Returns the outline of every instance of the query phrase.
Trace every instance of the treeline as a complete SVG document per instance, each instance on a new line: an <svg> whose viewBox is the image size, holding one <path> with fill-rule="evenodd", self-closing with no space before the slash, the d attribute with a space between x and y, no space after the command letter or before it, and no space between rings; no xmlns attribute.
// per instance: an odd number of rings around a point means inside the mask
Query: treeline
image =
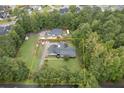
<svg viewBox="0 0 124 93"><path fill-rule="evenodd" d="M77 72L73 72L73 74L68 68L67 69L65 65L64 67L59 70L58 70L51 68L43 68L34 75L34 81L38 83L39 85L43 87L44 85L44 87L56 85L65 85L70 86L85 87L89 88L90 87L99 87L99 85L96 79L92 74L92 73L89 72L85 69L80 70L82 71Z"/></svg>
<svg viewBox="0 0 124 93"><path fill-rule="evenodd" d="M124 33L123 26L123 18L122 20L123 16L124 18L123 11L116 11L112 12L110 11L106 11L102 13L103 17L98 20L94 19L93 21L80 24L78 28L72 33L73 41L72 41L75 46L76 47L79 60L83 67L85 68L94 75L99 83L106 82L108 81L115 82L124 78L124 57L123 34Z"/></svg>

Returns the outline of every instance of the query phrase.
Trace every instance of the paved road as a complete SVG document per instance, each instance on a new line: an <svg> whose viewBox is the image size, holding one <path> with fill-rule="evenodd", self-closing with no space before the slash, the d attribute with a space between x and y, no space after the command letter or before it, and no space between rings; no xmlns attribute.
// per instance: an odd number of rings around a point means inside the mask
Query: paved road
<svg viewBox="0 0 124 93"><path fill-rule="evenodd" d="M0 88L43 88L45 87L40 86L36 85L32 85L18 84L0 84ZM66 85L55 85L53 86L46 86L45 88L70 88L74 88L74 86Z"/></svg>
<svg viewBox="0 0 124 93"><path fill-rule="evenodd" d="M45 87L41 87L43 86L33 85L19 84L0 84L0 88L43 88ZM45 88L77 88L79 86L65 85L55 85L51 86L46 86ZM117 84L109 85L111 84L106 84L104 85L105 84L101 85L101 88L124 88L124 85Z"/></svg>
<svg viewBox="0 0 124 93"><path fill-rule="evenodd" d="M19 84L0 84L0 88L40 88L40 86L36 85L31 85Z"/></svg>

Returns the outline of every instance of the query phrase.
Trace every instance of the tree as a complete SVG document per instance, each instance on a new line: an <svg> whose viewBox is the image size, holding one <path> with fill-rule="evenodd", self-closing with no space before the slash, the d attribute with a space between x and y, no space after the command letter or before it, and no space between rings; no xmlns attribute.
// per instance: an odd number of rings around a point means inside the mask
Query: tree
<svg viewBox="0 0 124 93"><path fill-rule="evenodd" d="M24 27L20 27L22 26L18 23L16 23L16 24L13 29L14 29L20 38L22 42L24 41L26 34L25 36L26 33L23 28Z"/></svg>
<svg viewBox="0 0 124 93"><path fill-rule="evenodd" d="M26 12L25 12L21 14L21 18L18 18L20 19L16 22L19 23L22 28L23 28L26 33L32 32L33 30L32 31L31 20L31 16Z"/></svg>
<svg viewBox="0 0 124 93"><path fill-rule="evenodd" d="M40 28L38 24L37 16L35 12L33 12L31 16L31 25L32 29L31 27L32 31L33 32L37 32L41 29Z"/></svg>
<svg viewBox="0 0 124 93"><path fill-rule="evenodd" d="M108 19L103 25L101 37L102 37L104 41L112 40L113 39L114 40L116 35L120 32L121 27L118 23L117 20L118 19L113 16L110 17L108 17L109 21ZM110 18L111 18L112 19L110 19Z"/></svg>
<svg viewBox="0 0 124 93"><path fill-rule="evenodd" d="M91 26L93 32L98 32L96 33L100 34L101 26L102 28L100 20L93 20Z"/></svg>
<svg viewBox="0 0 124 93"><path fill-rule="evenodd" d="M86 88L93 87L99 87L98 83L95 77L89 72L85 69L84 69L80 72L79 73L79 77L80 77L84 78L80 80L79 87L88 87ZM81 82L82 82L82 83L81 84ZM94 82L94 83L93 84L93 82Z"/></svg>
<svg viewBox="0 0 124 93"><path fill-rule="evenodd" d="M18 35L15 31L11 31L8 35L10 41L11 40L12 45L16 48L14 49L18 49L20 47L21 43L20 37Z"/></svg>
<svg viewBox="0 0 124 93"><path fill-rule="evenodd" d="M83 57L85 56L81 56L85 53L85 47L84 43L86 38L89 36L92 31L89 24L87 23L84 24L81 24L77 30L73 32L72 37L73 37L73 41L71 42L75 45L79 58L80 62L82 63L84 59ZM81 42L82 42L82 43L81 44ZM85 62L85 61L84 60L84 62Z"/></svg>
<svg viewBox="0 0 124 93"><path fill-rule="evenodd" d="M117 35L115 39L115 43L114 47L117 47L115 48L122 46L124 46L124 33L121 33Z"/></svg>
<svg viewBox="0 0 124 93"><path fill-rule="evenodd" d="M14 74L13 80L16 81L22 81L27 79L29 74L29 70L26 65L22 60L23 59L18 59L18 58L14 60L12 60L16 62L16 64L14 68L13 66L14 71L13 75Z"/></svg>
<svg viewBox="0 0 124 93"><path fill-rule="evenodd" d="M70 7L69 5L69 10L70 12L75 13L77 12L77 8L76 5L71 5Z"/></svg>
<svg viewBox="0 0 124 93"><path fill-rule="evenodd" d="M18 59L14 59L6 57L2 57L0 61L0 73L1 77L0 75L0 81L4 82L13 81L22 81L27 79L29 72L29 70L26 66L22 60Z"/></svg>
<svg viewBox="0 0 124 93"><path fill-rule="evenodd" d="M82 7L84 8L77 14L81 15L81 16L80 20L81 18L80 23L91 23L92 21L92 16L93 12L91 7L87 6Z"/></svg>
<svg viewBox="0 0 124 93"><path fill-rule="evenodd" d="M47 68L43 69L35 75L34 80L36 82L40 85L42 86L51 85L63 85L67 84L72 85L78 85L80 87L98 87L98 83L94 76L85 69L84 69L77 73L71 73L68 68L67 69L65 65L63 68L64 69L62 69L58 71L54 69Z"/></svg>
<svg viewBox="0 0 124 93"><path fill-rule="evenodd" d="M14 43L16 42L13 42L12 38L8 35L4 35L0 36L0 38L1 46L0 46L2 53L5 53L1 56L7 56L14 57L16 53L16 48ZM14 44L14 45L13 46L13 44Z"/></svg>

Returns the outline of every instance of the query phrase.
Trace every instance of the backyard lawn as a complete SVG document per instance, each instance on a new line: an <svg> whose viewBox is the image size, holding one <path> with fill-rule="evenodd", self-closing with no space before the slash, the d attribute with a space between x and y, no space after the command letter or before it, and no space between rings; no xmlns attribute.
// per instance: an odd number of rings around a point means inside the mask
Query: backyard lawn
<svg viewBox="0 0 124 93"><path fill-rule="evenodd" d="M34 71L37 67L40 61L42 48L41 46L38 48L36 48L36 43L38 39L38 34L34 34L30 36L28 40L23 43L17 55L18 57L23 58L21 59L25 61L27 66L29 67L31 71Z"/></svg>
<svg viewBox="0 0 124 93"><path fill-rule="evenodd" d="M77 72L81 70L80 64L79 63L77 59L75 58L71 58L67 61L66 62L63 58L49 57L46 59L48 60L47 64L49 68L53 68L58 70L62 69L63 66L65 66L72 72Z"/></svg>

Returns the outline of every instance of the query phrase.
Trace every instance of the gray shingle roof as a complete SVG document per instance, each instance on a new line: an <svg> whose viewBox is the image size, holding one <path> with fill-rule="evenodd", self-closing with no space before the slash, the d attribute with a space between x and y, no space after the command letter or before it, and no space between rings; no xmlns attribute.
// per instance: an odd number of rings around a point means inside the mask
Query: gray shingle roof
<svg viewBox="0 0 124 93"><path fill-rule="evenodd" d="M58 36L63 34L63 33L62 29L54 29L49 32L48 33L49 36L54 36L52 35Z"/></svg>
<svg viewBox="0 0 124 93"><path fill-rule="evenodd" d="M7 31L10 31L11 27L9 26L0 26L0 35L3 35L9 32Z"/></svg>
<svg viewBox="0 0 124 93"><path fill-rule="evenodd" d="M75 48L67 46L65 43L59 43L57 44L61 47L58 47L58 46L54 44L49 47L48 50L48 54L51 55L55 55L59 54L61 56L76 57L76 55Z"/></svg>
<svg viewBox="0 0 124 93"><path fill-rule="evenodd" d="M69 9L65 7L66 8L61 8L60 10L60 14L61 12L62 14L68 12Z"/></svg>

